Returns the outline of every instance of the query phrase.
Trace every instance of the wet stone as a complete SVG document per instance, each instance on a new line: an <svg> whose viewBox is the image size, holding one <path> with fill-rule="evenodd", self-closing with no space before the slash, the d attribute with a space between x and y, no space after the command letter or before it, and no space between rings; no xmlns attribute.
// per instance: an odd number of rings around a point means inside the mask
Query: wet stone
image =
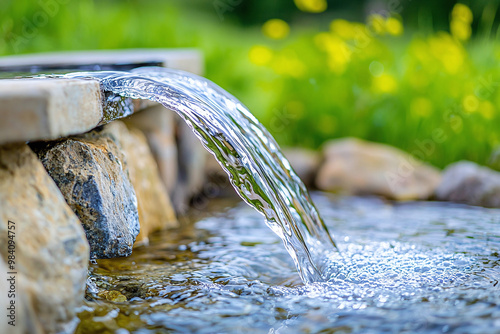
<svg viewBox="0 0 500 334"><path fill-rule="evenodd" d="M128 174L126 159L115 142L107 136L100 134L99 128L89 133L58 141L34 144L32 148L36 151L44 166L61 191L66 201L80 219L90 245L90 253L92 258L108 258L131 255L132 247L139 232L138 208L136 195Z"/></svg>
<svg viewBox="0 0 500 334"><path fill-rule="evenodd" d="M480 166L472 162L466 161L461 161L450 165L444 171L442 181L436 191L436 197L440 200L444 200L464 203L481 206L500 208L500 173L489 168Z"/></svg>
<svg viewBox="0 0 500 334"><path fill-rule="evenodd" d="M17 321L16 326L5 330L0 323L0 333L48 333L71 332L75 324L75 309L82 303L88 269L89 247L79 220L66 203L55 183L49 176L36 156L26 144L0 146L0 246L0 258L8 259L8 243L14 241L15 264L13 268L4 266L8 264L0 260L0 268L3 276L9 271L16 271L16 297ZM8 277L4 276L0 285L2 305L7 299L7 293L3 293L3 285ZM16 232L13 239L8 239L8 231Z"/></svg>
<svg viewBox="0 0 500 334"><path fill-rule="evenodd" d="M146 244L150 233L166 228L177 226L176 216L165 187L161 180L158 168L148 144L146 137L140 130L133 128L129 130L123 122L119 121L114 121L104 127L99 134L103 136L108 136L118 145L126 160L130 178L136 193L138 205L138 211L140 226L140 232L136 239L136 246L140 244Z"/></svg>

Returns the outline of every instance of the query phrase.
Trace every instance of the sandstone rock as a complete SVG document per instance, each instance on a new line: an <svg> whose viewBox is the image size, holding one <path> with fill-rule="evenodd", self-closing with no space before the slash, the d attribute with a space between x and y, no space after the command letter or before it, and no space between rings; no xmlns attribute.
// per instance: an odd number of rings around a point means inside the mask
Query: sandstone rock
<svg viewBox="0 0 500 334"><path fill-rule="evenodd" d="M93 131L84 135L53 142L39 144L31 146L38 154L47 171L57 184L69 205L81 220L90 245L92 258L107 258L131 255L132 247L139 232L139 225L136 195L128 174L126 160L115 142L107 136L100 135L98 131Z"/></svg>
<svg viewBox="0 0 500 334"><path fill-rule="evenodd" d="M208 153L203 147L199 140L193 133L186 123L178 118L177 131L178 159L178 179L176 184L172 201L177 212L184 213L187 209L189 201L192 197L202 191L205 180L205 166Z"/></svg>
<svg viewBox="0 0 500 334"><path fill-rule="evenodd" d="M26 333L52 333L70 330L75 318L75 309L83 300L89 257L89 247L79 220L66 203L55 183L49 176L36 156L26 144L0 146L0 258L8 259L8 229L8 220L13 221L15 228L15 263L13 271L17 272L16 304L18 326L14 329ZM3 276L2 285L7 271L2 268ZM1 301L8 297L2 293ZM1 333L12 333L9 329Z"/></svg>
<svg viewBox="0 0 500 334"><path fill-rule="evenodd" d="M500 208L500 173L492 170L486 167L482 167L472 162L466 161L461 161L450 165L444 170L442 180L436 191L436 199L466 203L472 205Z"/></svg>
<svg viewBox="0 0 500 334"><path fill-rule="evenodd" d="M175 141L175 120L176 114L172 111L167 109L160 105L158 105L139 112L123 120L129 128L136 128L142 131L145 135L158 166L161 178L170 196L173 196L178 174L177 149Z"/></svg>
<svg viewBox="0 0 500 334"><path fill-rule="evenodd" d="M115 121L105 126L99 135L104 136L108 136L116 142L121 149L126 159L130 177L136 193L138 205L138 210L140 226L140 232L136 239L136 245L143 244L148 242L148 236L151 232L165 228L177 226L176 216L165 188L160 178L158 168L150 150L146 139L143 133L137 129L132 129L128 130L124 123L120 121Z"/></svg>
<svg viewBox="0 0 500 334"><path fill-rule="evenodd" d="M313 150L301 148L284 148L283 152L285 156L289 161L291 165L294 170L304 183L307 186L312 186L314 182L314 178L319 167L321 160L320 154Z"/></svg>
<svg viewBox="0 0 500 334"><path fill-rule="evenodd" d="M341 191L353 194L375 194L398 200L406 200L427 199L432 195L440 180L440 173L437 169L418 160L414 157L396 148L381 144L368 142L351 138L329 141L324 147L324 160L316 178L316 185L319 189L329 191Z"/></svg>

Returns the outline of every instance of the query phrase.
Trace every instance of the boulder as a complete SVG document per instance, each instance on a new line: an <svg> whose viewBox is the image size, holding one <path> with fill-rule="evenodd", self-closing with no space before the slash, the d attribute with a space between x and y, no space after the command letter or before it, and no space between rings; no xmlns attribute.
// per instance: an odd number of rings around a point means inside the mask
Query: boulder
<svg viewBox="0 0 500 334"><path fill-rule="evenodd" d="M83 300L88 268L89 248L83 229L77 217L70 208L54 182L50 177L37 157L26 144L0 146L0 257L8 261L8 256L15 256L14 263L2 262L1 271L3 276L0 288L3 292L7 271L15 272L16 288L16 303L17 323L15 327L1 333L51 333L69 331L76 325L75 308L79 306ZM8 252L9 239L14 244L13 253ZM4 303L8 296L2 292L2 299ZM13 234L8 238L9 225Z"/></svg>
<svg viewBox="0 0 500 334"><path fill-rule="evenodd" d="M177 212L182 213L186 213L190 199L201 192L205 183L205 167L208 153L199 140L184 121L177 117L177 135L178 159L178 176L174 192L173 203Z"/></svg>
<svg viewBox="0 0 500 334"><path fill-rule="evenodd" d="M320 153L316 151L308 149L300 148L284 148L283 152L285 156L289 161L292 167L296 173L304 183L308 187L312 186L314 182L314 178L318 169L320 165L321 159Z"/></svg>
<svg viewBox="0 0 500 334"><path fill-rule="evenodd" d="M140 130L132 128L129 130L123 122L119 121L115 121L105 126L99 134L101 136L108 136L117 143L125 157L131 181L136 193L138 206L138 211L140 226L140 232L136 239L136 245L147 243L149 234L154 231L177 226L176 216L165 187L161 180L157 164L154 159L145 136Z"/></svg>
<svg viewBox="0 0 500 334"><path fill-rule="evenodd" d="M131 255L132 247L139 232L139 221L136 195L128 174L126 159L116 143L108 136L100 134L99 130L95 130L89 133L53 142L39 143L31 147L36 151L44 166L61 191L66 201L82 222L90 247L91 258L108 258Z"/></svg>
<svg viewBox="0 0 500 334"><path fill-rule="evenodd" d="M135 128L142 131L146 137L152 153L157 164L161 178L170 196L174 196L174 190L177 180L178 172L177 149L175 139L175 112L168 110L161 105L157 105L134 114L124 120L125 124L130 128Z"/></svg>
<svg viewBox="0 0 500 334"><path fill-rule="evenodd" d="M436 191L436 198L442 200L466 203L472 205L500 208L500 173L486 167L479 166L475 163L467 161L461 161L450 165L444 170L442 180Z"/></svg>
<svg viewBox="0 0 500 334"><path fill-rule="evenodd" d="M323 149L324 161L321 166L315 181L318 188L327 191L339 191L351 194L369 194L378 195L397 200L421 200L429 198L434 192L441 179L439 170L420 161L408 153L387 145L369 142L352 138L346 138L331 141L325 144Z"/></svg>

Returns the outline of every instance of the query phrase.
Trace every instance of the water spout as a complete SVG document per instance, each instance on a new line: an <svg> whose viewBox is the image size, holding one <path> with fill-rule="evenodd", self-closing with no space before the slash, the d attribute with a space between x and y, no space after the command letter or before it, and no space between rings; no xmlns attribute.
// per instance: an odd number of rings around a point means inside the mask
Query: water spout
<svg viewBox="0 0 500 334"><path fill-rule="evenodd" d="M265 216L267 224L281 239L295 263L302 280L307 283L327 280L322 274L327 254L335 250L336 246L302 182L293 170L274 139L243 104L223 89L206 79L184 71L154 67L146 67L127 72L106 71L102 72L80 72L67 74L62 77L69 78L91 78L98 79L103 89L126 97L148 99L157 102L174 111L188 124L207 150L211 152L228 175L231 183L241 198Z"/></svg>

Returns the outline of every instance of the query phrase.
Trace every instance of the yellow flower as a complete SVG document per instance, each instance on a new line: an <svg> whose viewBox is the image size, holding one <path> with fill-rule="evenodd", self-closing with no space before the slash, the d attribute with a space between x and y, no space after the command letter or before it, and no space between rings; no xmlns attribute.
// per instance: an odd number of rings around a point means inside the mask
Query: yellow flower
<svg viewBox="0 0 500 334"><path fill-rule="evenodd" d="M463 98L462 103L464 110L469 113L477 111L480 103L478 98L474 95L468 95Z"/></svg>
<svg viewBox="0 0 500 334"><path fill-rule="evenodd" d="M249 54L249 58L251 62L257 65L261 66L266 65L270 62L273 57L273 54L272 50L265 46L259 45L255 45L250 49Z"/></svg>
<svg viewBox="0 0 500 334"><path fill-rule="evenodd" d="M472 12L469 7L463 4L459 3L457 3L454 7L452 11L452 16L453 20L457 20L469 24L473 21L473 16Z"/></svg>
<svg viewBox="0 0 500 334"><path fill-rule="evenodd" d="M453 19L450 24L450 30L453 36L459 40L464 41L468 40L470 38L471 34L471 28L469 23L465 23L464 21Z"/></svg>
<svg viewBox="0 0 500 334"><path fill-rule="evenodd" d="M384 17L379 14L373 14L368 17L368 27L369 25L371 31L375 33L380 35L385 34L386 30Z"/></svg>
<svg viewBox="0 0 500 334"><path fill-rule="evenodd" d="M397 89L398 84L396 80L392 75L387 74L383 74L379 76L374 78L372 82L372 88L374 92L379 93L394 93Z"/></svg>
<svg viewBox="0 0 500 334"><path fill-rule="evenodd" d="M294 0L295 4L299 10L306 12L315 13L319 13L324 12L327 8L327 4L326 0Z"/></svg>
<svg viewBox="0 0 500 334"><path fill-rule="evenodd" d="M429 99L422 97L417 97L419 98L415 98L411 101L410 108L410 113L415 116L422 117L429 117L433 109L432 103Z"/></svg>
<svg viewBox="0 0 500 334"><path fill-rule="evenodd" d="M397 19L393 17L389 17L386 21L385 24L385 28L386 30L390 35L397 36L401 35L403 32L403 26L401 22Z"/></svg>
<svg viewBox="0 0 500 334"><path fill-rule="evenodd" d="M493 119L493 118L495 114L495 108L493 104L489 101L483 101L479 104L479 108L478 109L481 114L485 119L489 120Z"/></svg>
<svg viewBox="0 0 500 334"><path fill-rule="evenodd" d="M351 23L348 21L341 19L336 19L331 22L330 26L330 30L337 35L342 38L347 40L350 39L354 39L356 35L355 25Z"/></svg>
<svg viewBox="0 0 500 334"><path fill-rule="evenodd" d="M290 29L289 25L284 21L280 19L271 19L264 23L262 27L262 32L263 30L264 35L272 39L283 39L287 37L289 33Z"/></svg>
<svg viewBox="0 0 500 334"><path fill-rule="evenodd" d="M429 39L429 49L434 58L439 60L446 71L451 74L456 74L461 69L466 57L466 53L461 44L456 41L447 33L442 32L434 36Z"/></svg>

